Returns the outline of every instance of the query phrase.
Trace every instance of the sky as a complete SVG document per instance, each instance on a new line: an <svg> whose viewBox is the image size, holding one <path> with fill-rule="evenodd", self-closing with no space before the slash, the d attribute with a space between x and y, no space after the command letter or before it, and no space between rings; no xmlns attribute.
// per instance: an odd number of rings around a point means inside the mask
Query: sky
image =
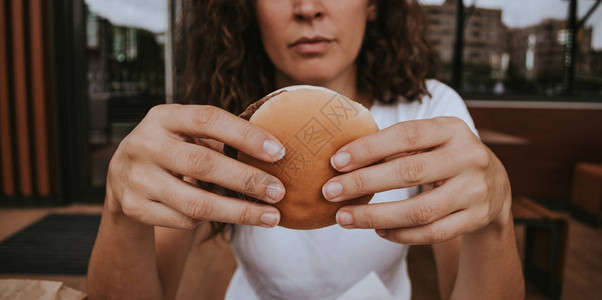
<svg viewBox="0 0 602 300"><path fill-rule="evenodd" d="M92 11L111 20L114 24L139 27L155 32L165 32L167 27L167 0L85 0ZM465 5L471 5L474 1L478 7L494 8L503 9L502 17L505 24L511 27L519 27L533 25L546 18L566 19L568 12L568 1L564 0L464 0ZM586 25L593 26L593 48L602 50L602 4L589 19ZM582 17L595 2L595 0L579 0L578 16ZM418 0L424 4L441 4L445 0Z"/></svg>
<svg viewBox="0 0 602 300"><path fill-rule="evenodd" d="M167 0L85 0L91 11L108 19L114 24L134 27L138 27L146 29L156 33L167 31Z"/></svg>

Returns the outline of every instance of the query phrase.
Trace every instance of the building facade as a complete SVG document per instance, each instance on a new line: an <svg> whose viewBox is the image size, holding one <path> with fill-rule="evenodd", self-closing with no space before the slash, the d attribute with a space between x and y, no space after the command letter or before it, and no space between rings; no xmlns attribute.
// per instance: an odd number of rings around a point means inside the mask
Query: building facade
<svg viewBox="0 0 602 300"><path fill-rule="evenodd" d="M482 77L484 71L486 76L495 78L504 76L500 73L505 61L503 57L507 50L507 29L502 20L502 10L476 7L469 7L465 9L466 17L463 59L466 72L465 76L469 79L474 76ZM439 54L440 70L439 76L443 79L449 79L454 48L456 24L456 0L447 0L441 5L427 5L423 6L426 13L429 26L428 38L435 50Z"/></svg>
<svg viewBox="0 0 602 300"><path fill-rule="evenodd" d="M463 78L464 92L498 92L493 88L502 86L501 93L505 91L502 84L509 83L513 88L526 91L535 90L556 94L562 92L566 67L565 61L567 40L567 20L546 19L535 25L518 28L508 28L502 21L502 10L476 7L465 7L466 18L464 32L463 66ZM442 5L423 5L429 25L428 38L438 55L439 67L438 78L447 82L451 81L451 77L456 28L456 0L446 0ZM592 49L592 27L582 27L577 34L577 49L575 71L577 81L594 82L600 75L600 55Z"/></svg>
<svg viewBox="0 0 602 300"><path fill-rule="evenodd" d="M547 19L535 25L521 28L512 28L509 32L509 45L508 49L512 66L517 70L519 74L531 80L538 79L561 81L564 74L565 64L565 56L567 40L566 20ZM592 31L592 27L585 27L578 32L577 37L576 73L579 74L591 74Z"/></svg>

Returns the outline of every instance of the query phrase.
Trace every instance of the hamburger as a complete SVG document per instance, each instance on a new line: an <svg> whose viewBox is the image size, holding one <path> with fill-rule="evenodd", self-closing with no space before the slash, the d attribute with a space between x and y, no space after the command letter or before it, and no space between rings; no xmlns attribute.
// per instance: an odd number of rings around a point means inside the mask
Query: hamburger
<svg viewBox="0 0 602 300"><path fill-rule="evenodd" d="M330 157L344 145L362 136L378 131L378 127L368 109L340 94L325 88L304 85L283 88L271 93L248 107L240 116L251 123L261 127L274 135L284 146L286 150L285 156L277 162L271 163L261 161L239 151L236 157L240 161L263 170L279 178L287 189L284 198L279 202L272 205L279 209L281 215L280 226L293 229L315 229L336 224L335 215L340 206L355 204L367 204L374 195L367 195L338 203L329 202L323 196L321 188L330 179L340 174L330 164ZM256 202L260 200L244 196L247 200Z"/></svg>

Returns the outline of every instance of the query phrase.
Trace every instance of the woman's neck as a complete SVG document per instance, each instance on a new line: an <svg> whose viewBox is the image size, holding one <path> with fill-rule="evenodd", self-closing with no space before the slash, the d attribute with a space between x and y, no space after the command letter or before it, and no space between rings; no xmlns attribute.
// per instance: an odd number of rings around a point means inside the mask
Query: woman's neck
<svg viewBox="0 0 602 300"><path fill-rule="evenodd" d="M328 81L309 83L297 81L281 72L280 73L277 69L275 73L276 88L278 89L286 86L307 84L319 86L327 88L337 92L361 104L368 109L371 107L373 100L369 94L359 91L356 82L356 71L354 66L351 71L343 72L338 76Z"/></svg>

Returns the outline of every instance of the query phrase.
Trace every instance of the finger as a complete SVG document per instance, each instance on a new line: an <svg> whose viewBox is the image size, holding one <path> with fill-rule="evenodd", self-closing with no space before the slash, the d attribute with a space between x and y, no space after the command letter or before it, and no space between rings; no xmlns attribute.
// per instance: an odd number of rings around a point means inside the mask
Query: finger
<svg viewBox="0 0 602 300"><path fill-rule="evenodd" d="M436 151L426 152L414 155L403 157L376 165L361 168L332 178L325 183L322 190L325 198L330 201L334 202L338 202L359 197L359 196L398 188L402 188L420 185L450 178L457 175L461 169L457 166L465 159L461 157L455 157L447 150L441 149Z"/></svg>
<svg viewBox="0 0 602 300"><path fill-rule="evenodd" d="M175 141L168 144L163 144L161 151L155 151L157 164L164 168L180 174L192 177L202 181L210 182L232 190L247 194L257 199L272 203L280 201L284 195L285 189L281 181L277 178L257 168L248 165L226 156L210 149L193 144L179 141Z"/></svg>
<svg viewBox="0 0 602 300"><path fill-rule="evenodd" d="M482 226L480 223L473 221L473 217L469 210L464 210L452 214L438 221L426 225L410 228L384 229L377 229L376 232L381 237L393 242L411 245L424 244L432 244L444 242L469 232L476 230Z"/></svg>
<svg viewBox="0 0 602 300"><path fill-rule="evenodd" d="M169 105L168 108L156 109L156 113L161 122L166 129L172 132L198 137L208 137L222 142L232 146L258 159L270 162L276 161L284 157L285 149L276 137L260 127L253 124L226 111L213 106L205 105Z"/></svg>
<svg viewBox="0 0 602 300"><path fill-rule="evenodd" d="M344 206L339 209L336 216L337 223L341 226L348 229L353 228L370 228L381 229L407 227L416 227L434 222L467 207L466 201L457 197L458 193L455 193L451 184L446 184L436 189L422 193L414 197L404 200L392 202L362 205L354 205Z"/></svg>
<svg viewBox="0 0 602 300"><path fill-rule="evenodd" d="M221 142L212 139L204 138L194 138L194 142L197 144L205 146L211 149L220 153L224 153L224 144Z"/></svg>
<svg viewBox="0 0 602 300"><path fill-rule="evenodd" d="M373 163L390 156L402 153L418 151L435 147L447 143L453 135L448 133L457 125L458 122L464 122L459 119L450 117L439 117L439 118L401 122L369 135L361 137L340 148L331 158L331 165L337 170L341 172L347 172Z"/></svg>
<svg viewBox="0 0 602 300"><path fill-rule="evenodd" d="M139 195L135 195L132 193L125 193L122 202L122 210L127 216L139 222L153 226L159 226L171 228L191 230L197 227L202 221L194 219L179 212L161 203L149 200Z"/></svg>
<svg viewBox="0 0 602 300"><path fill-rule="evenodd" d="M253 203L243 200L226 197L197 188L187 183L165 173L154 172L148 177L155 177L152 182L161 182L160 185L149 185L146 187L148 194L152 200L159 201L164 204L191 218L198 220L207 220L220 222L271 227L275 226L279 222L280 214L278 210L272 206L257 203Z"/></svg>

